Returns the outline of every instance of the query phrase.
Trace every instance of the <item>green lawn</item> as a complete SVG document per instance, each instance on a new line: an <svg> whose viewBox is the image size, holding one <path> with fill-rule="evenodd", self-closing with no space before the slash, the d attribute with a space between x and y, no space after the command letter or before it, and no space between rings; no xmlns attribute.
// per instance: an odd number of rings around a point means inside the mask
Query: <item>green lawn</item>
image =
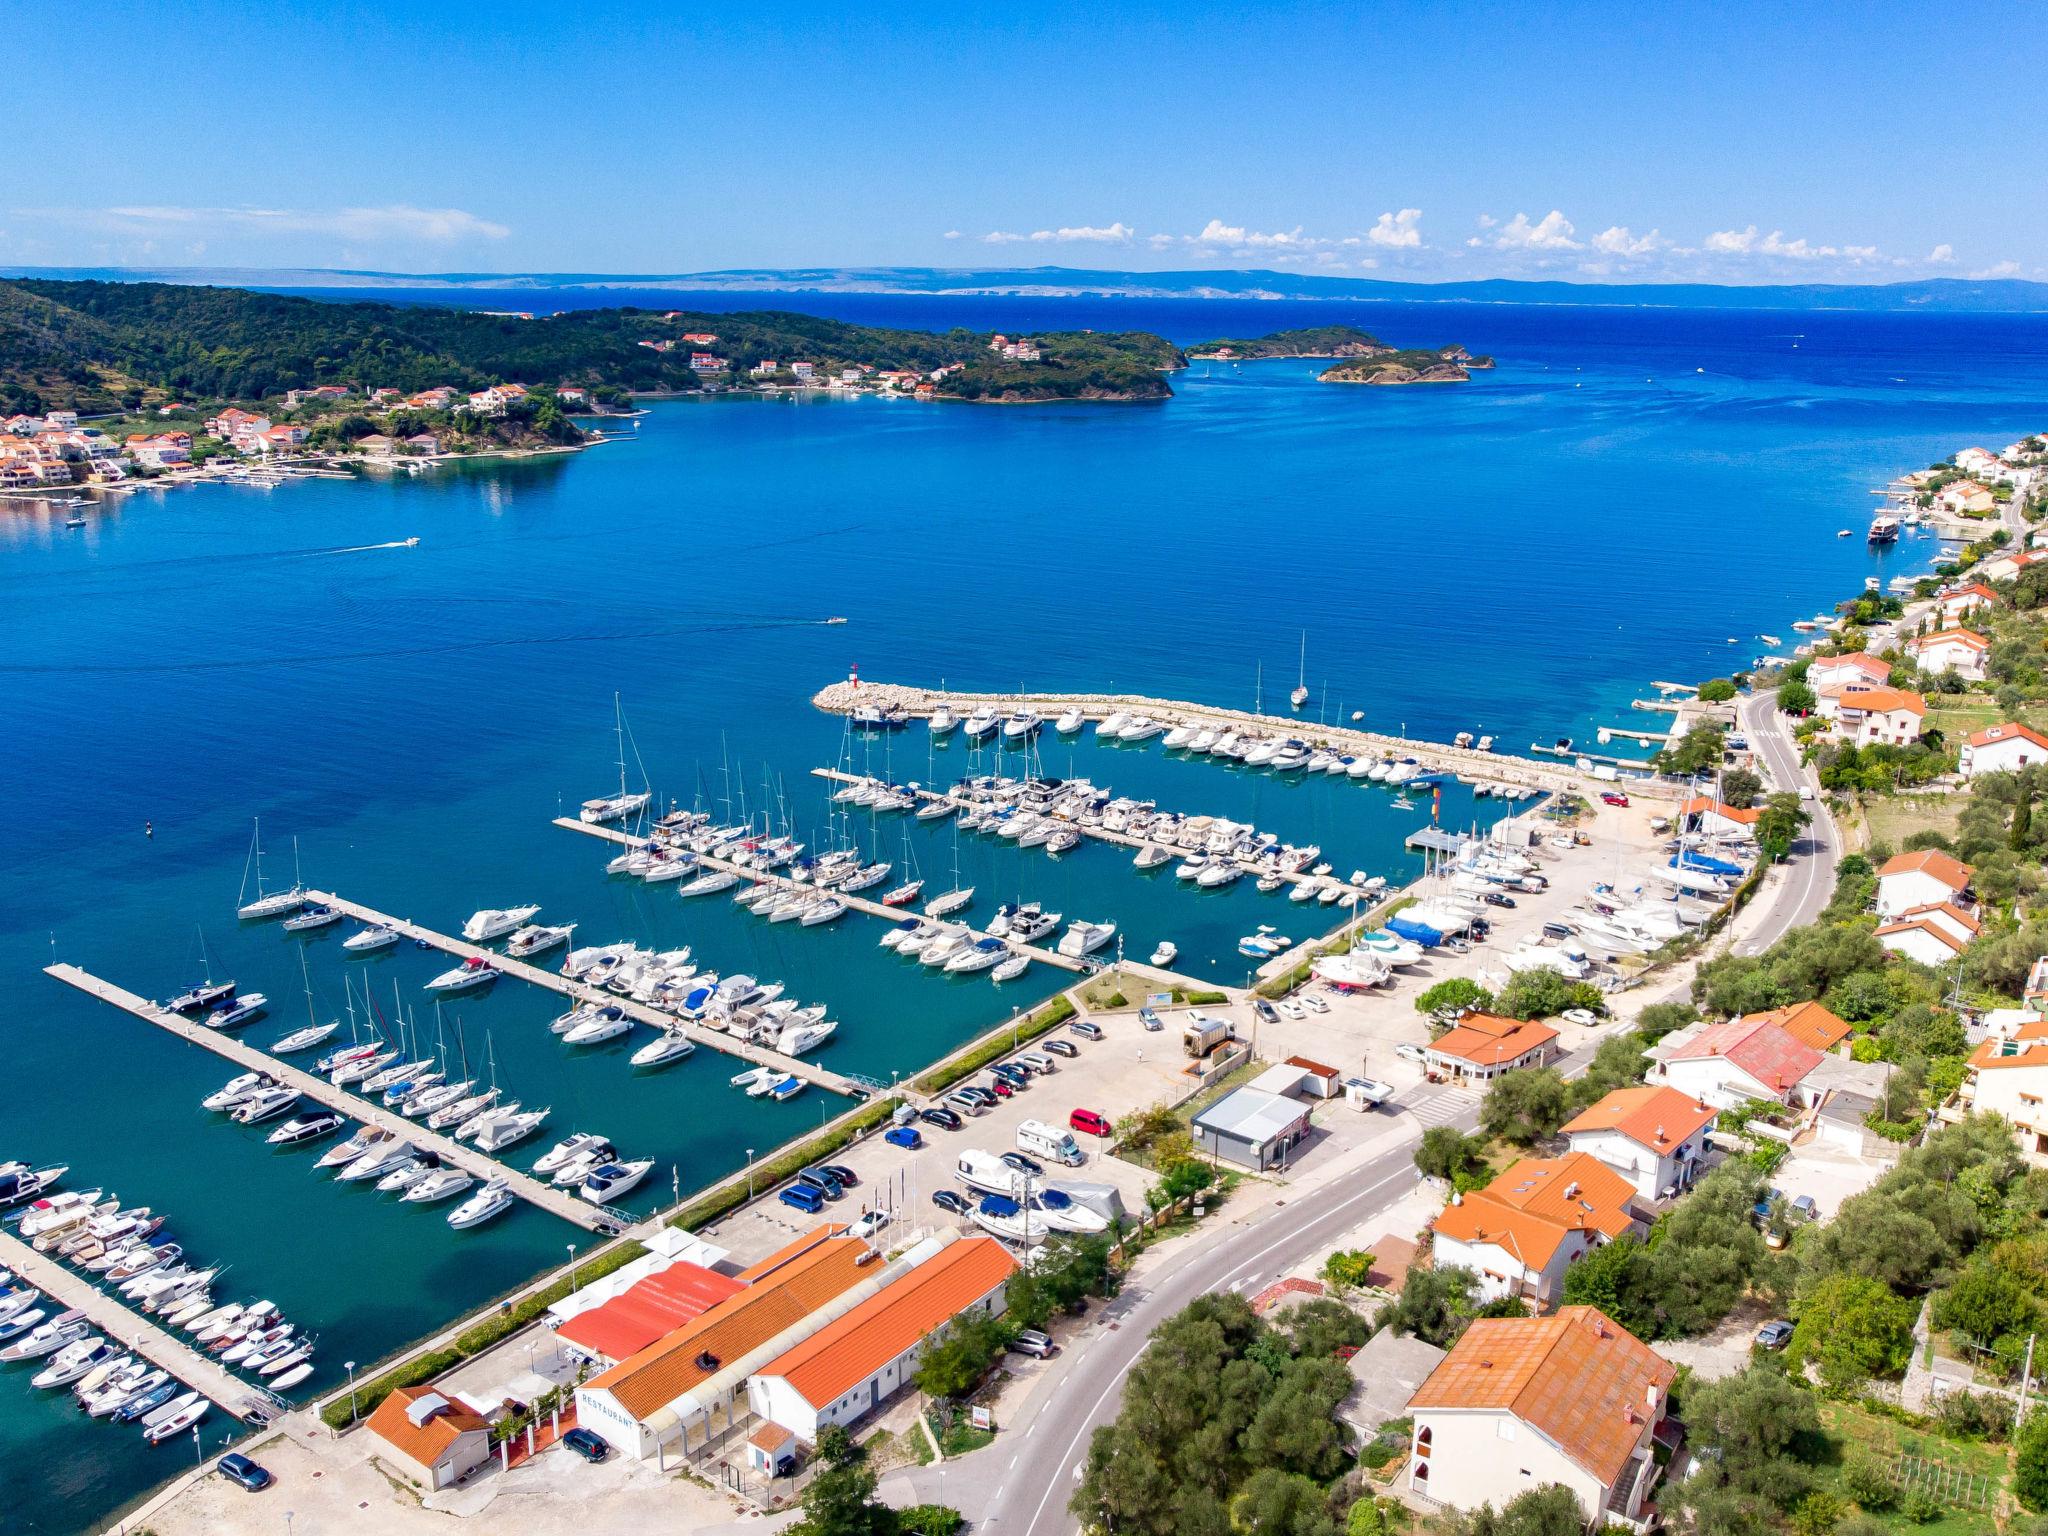
<svg viewBox="0 0 2048 1536"><path fill-rule="evenodd" d="M1994 1536L1998 1526L1993 1513L2009 1466L2003 1446L1945 1438L1881 1416L1851 1404L1823 1401L1818 1409L1831 1452L1817 1470L1816 1485L1849 1503L1841 1482L1842 1467L1851 1451L1859 1447L1910 1475L1915 1485L1951 1489L1960 1484L1974 1490L1974 1497L1956 1492L1938 1493L1947 1509L1941 1518L1924 1525L1914 1523L1897 1509L1874 1512L1880 1522L1920 1536Z"/></svg>
<svg viewBox="0 0 2048 1536"><path fill-rule="evenodd" d="M1865 802L1864 811L1871 843L1884 842L1896 851L1912 833L1930 829L1953 835L1968 797L1963 795L1898 795L1883 797L1872 797Z"/></svg>

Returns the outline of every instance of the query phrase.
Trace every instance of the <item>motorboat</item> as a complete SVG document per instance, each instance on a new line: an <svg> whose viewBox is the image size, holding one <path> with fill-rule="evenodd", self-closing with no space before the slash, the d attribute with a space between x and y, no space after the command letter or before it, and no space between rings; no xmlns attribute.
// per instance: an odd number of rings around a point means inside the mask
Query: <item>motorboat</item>
<svg viewBox="0 0 2048 1536"><path fill-rule="evenodd" d="M628 818L645 808L652 798L649 792L623 792L617 795L593 798L582 803L579 809L579 819L590 825L602 825Z"/></svg>
<svg viewBox="0 0 2048 1536"><path fill-rule="evenodd" d="M0 1363L43 1358L81 1339L89 1332L90 1325L83 1311L70 1309L37 1324L0 1349Z"/></svg>
<svg viewBox="0 0 2048 1536"><path fill-rule="evenodd" d="M18 1223L17 1232L24 1240L31 1239L43 1232L57 1230L82 1222L95 1213L102 1196L100 1188L87 1191L63 1191L38 1199L30 1204Z"/></svg>
<svg viewBox="0 0 2048 1536"><path fill-rule="evenodd" d="M72 1384L102 1364L112 1362L120 1353L119 1347L98 1335L86 1335L58 1349L45 1367L31 1378L31 1386L47 1389Z"/></svg>
<svg viewBox="0 0 2048 1536"><path fill-rule="evenodd" d="M489 1122L477 1133L474 1141L479 1150L489 1153L495 1153L515 1144L537 1130L552 1111L548 1107L535 1110L508 1113Z"/></svg>
<svg viewBox="0 0 2048 1536"><path fill-rule="evenodd" d="M978 742L998 730L1000 718L992 707L979 706L963 720L962 729L968 739Z"/></svg>
<svg viewBox="0 0 2048 1536"><path fill-rule="evenodd" d="M878 942L882 948L894 950L933 926L916 917L905 917L884 930Z"/></svg>
<svg viewBox="0 0 2048 1536"><path fill-rule="evenodd" d="M237 984L231 980L219 983L208 981L197 984L164 1005L173 1012L190 1013L209 1009L234 996Z"/></svg>
<svg viewBox="0 0 2048 1536"><path fill-rule="evenodd" d="M770 1085L768 1096L778 1102L786 1102L800 1095L807 1085L804 1079L793 1074L786 1074Z"/></svg>
<svg viewBox="0 0 2048 1536"><path fill-rule="evenodd" d="M1029 954L1019 953L1011 953L997 964L991 972L991 981L998 983L1007 982L1023 975L1029 968L1032 962Z"/></svg>
<svg viewBox="0 0 2048 1536"><path fill-rule="evenodd" d="M1112 713L1097 724L1097 736L1099 740L1116 740L1124 726L1129 723L1131 717L1125 712L1120 710Z"/></svg>
<svg viewBox="0 0 2048 1536"><path fill-rule="evenodd" d="M238 1107L259 1089L275 1085L275 1079L265 1072L251 1071L237 1076L201 1100L202 1108L214 1112L226 1113Z"/></svg>
<svg viewBox="0 0 2048 1536"><path fill-rule="evenodd" d="M573 934L576 925L572 923L558 926L538 925L525 925L515 931L506 944L505 953L510 957L524 959L540 954L567 943Z"/></svg>
<svg viewBox="0 0 2048 1536"><path fill-rule="evenodd" d="M1171 966L1178 957L1177 945L1170 941L1162 941L1149 956L1149 963L1156 967L1163 968Z"/></svg>
<svg viewBox="0 0 2048 1536"><path fill-rule="evenodd" d="M1140 848L1134 860L1134 867L1140 871L1148 871L1172 861L1172 854L1164 848L1148 843Z"/></svg>
<svg viewBox="0 0 2048 1536"><path fill-rule="evenodd" d="M251 993L236 997L207 1015L201 1021L206 1027L217 1030L236 1028L261 1016L266 1011L267 999L262 993Z"/></svg>
<svg viewBox="0 0 2048 1536"><path fill-rule="evenodd" d="M140 1244L117 1255L103 1267L96 1261L88 1267L104 1275L109 1283L118 1284L156 1269L174 1264L183 1254L182 1244L167 1240L162 1242Z"/></svg>
<svg viewBox="0 0 2048 1536"><path fill-rule="evenodd" d="M565 1031L562 1037L564 1043L570 1045L593 1045L627 1034L633 1029L635 1021L620 1007L613 1005L595 1010L593 1014Z"/></svg>
<svg viewBox="0 0 2048 1536"><path fill-rule="evenodd" d="M1020 740L1027 739L1038 731L1044 723L1042 717L1029 709L1019 708L1011 713L1003 720L1002 733L1006 740Z"/></svg>
<svg viewBox="0 0 2048 1536"><path fill-rule="evenodd" d="M1362 930L1354 935L1352 952L1376 955L1392 967L1399 968L1416 964L1424 958L1424 950L1420 944L1380 928L1380 930Z"/></svg>
<svg viewBox="0 0 2048 1536"><path fill-rule="evenodd" d="M1026 1213L1017 1201L1009 1196L988 1194L977 1203L969 1215L975 1224L1006 1242L1024 1244L1043 1241L1050 1228L1043 1217L1036 1212Z"/></svg>
<svg viewBox="0 0 2048 1536"><path fill-rule="evenodd" d="M664 1066L693 1054L697 1046L688 1036L678 1031L665 1030L658 1034L654 1041L634 1052L630 1059L630 1065L638 1070Z"/></svg>
<svg viewBox="0 0 2048 1536"><path fill-rule="evenodd" d="M395 1165L376 1181L375 1188L380 1193L398 1193L402 1192L434 1170L435 1165L423 1157L414 1157L408 1161Z"/></svg>
<svg viewBox="0 0 2048 1536"><path fill-rule="evenodd" d="M1047 913L1035 902L1005 908L998 918L1006 917L1004 933L997 935L1018 943L1033 943L1055 931L1064 919L1064 913ZM993 923L990 932L994 933Z"/></svg>
<svg viewBox="0 0 2048 1536"><path fill-rule="evenodd" d="M295 1117L274 1129L265 1139L269 1145L294 1146L325 1136L339 1129L346 1119L338 1113L325 1110Z"/></svg>
<svg viewBox="0 0 2048 1536"><path fill-rule="evenodd" d="M1079 707L1070 707L1059 715L1054 724L1056 732L1062 735L1073 735L1079 732L1085 724L1085 717Z"/></svg>
<svg viewBox="0 0 2048 1536"><path fill-rule="evenodd" d="M1311 974L1317 980L1341 990L1376 988L1391 980L1391 967L1386 959L1369 951L1355 950L1350 953L1320 956L1312 963Z"/></svg>
<svg viewBox="0 0 2048 1536"><path fill-rule="evenodd" d="M513 1204L516 1198L505 1180L494 1177L450 1213L447 1219L449 1227L459 1230L471 1228L482 1224L501 1214Z"/></svg>
<svg viewBox="0 0 2048 1536"><path fill-rule="evenodd" d="M1195 877L1195 884L1202 889L1218 889L1232 884L1244 874L1244 867L1233 860L1214 860Z"/></svg>
<svg viewBox="0 0 2048 1536"><path fill-rule="evenodd" d="M282 926L283 931L291 933L308 932L326 928L342 921L344 914L337 909L329 907L307 907L285 920Z"/></svg>
<svg viewBox="0 0 2048 1536"><path fill-rule="evenodd" d="M478 956L467 959L459 966L439 974L425 984L426 990L450 994L472 990L486 986L495 981L501 973L484 958Z"/></svg>
<svg viewBox="0 0 2048 1536"><path fill-rule="evenodd" d="M90 1417L114 1417L126 1406L159 1390L174 1391L168 1372L161 1369L145 1369L116 1374L81 1399L81 1406Z"/></svg>
<svg viewBox="0 0 2048 1536"><path fill-rule="evenodd" d="M24 1336L44 1323L49 1317L47 1309L41 1306L29 1305L7 1315L4 1320L0 1320L0 1342L10 1341ZM33 1299L38 1301L45 1299L37 1295Z"/></svg>
<svg viewBox="0 0 2048 1536"><path fill-rule="evenodd" d="M371 1147L342 1169L336 1177L343 1182L357 1182L381 1178L398 1166L413 1161L416 1155L411 1143L401 1142L392 1137Z"/></svg>
<svg viewBox="0 0 2048 1536"><path fill-rule="evenodd" d="M946 959L943 968L947 973L970 973L990 969L1009 953L1002 939L984 937L956 948Z"/></svg>
<svg viewBox="0 0 2048 1536"><path fill-rule="evenodd" d="M312 1024L290 1033L275 1042L270 1048L272 1054L281 1056L293 1054L316 1047L332 1037L340 1028L340 1020Z"/></svg>
<svg viewBox="0 0 2048 1536"><path fill-rule="evenodd" d="M492 1087L457 1100L427 1115L425 1123L430 1130L442 1130L465 1123L494 1107L501 1093L498 1088Z"/></svg>
<svg viewBox="0 0 2048 1536"><path fill-rule="evenodd" d="M941 966L957 951L971 942L971 932L963 925L943 926L932 939L916 952L916 958L920 963L934 967Z"/></svg>
<svg viewBox="0 0 2048 1536"><path fill-rule="evenodd" d="M109 1416L115 1423L128 1423L138 1421L179 1396L181 1384L169 1379L166 1373L158 1372L166 1378L153 1386L144 1388L112 1411Z"/></svg>
<svg viewBox="0 0 2048 1536"><path fill-rule="evenodd" d="M794 1057L802 1055L821 1046L835 1034L838 1027L836 1020L805 1020L790 1024L777 1036L775 1047L781 1054Z"/></svg>
<svg viewBox="0 0 2048 1536"><path fill-rule="evenodd" d="M1145 742L1166 733L1167 728L1164 723L1142 716L1137 716L1127 721L1116 733L1119 742Z"/></svg>
<svg viewBox="0 0 2048 1536"><path fill-rule="evenodd" d="M1092 923L1076 919L1057 943L1058 954L1070 958L1081 958L1103 948L1113 939L1117 930L1114 922Z"/></svg>
<svg viewBox="0 0 2048 1536"><path fill-rule="evenodd" d="M301 1100L298 1089L283 1085L275 1085L257 1090L231 1112L230 1117L237 1124L254 1125L281 1115L296 1107Z"/></svg>
<svg viewBox="0 0 2048 1536"><path fill-rule="evenodd" d="M68 1171L68 1165L50 1165L39 1169L22 1162L11 1162L0 1168L0 1208L12 1207L37 1199L44 1191L59 1182Z"/></svg>
<svg viewBox="0 0 2048 1536"><path fill-rule="evenodd" d="M552 1171L549 1182L558 1187L579 1188L592 1171L618 1159L618 1153L609 1141L600 1140Z"/></svg>
<svg viewBox="0 0 2048 1536"><path fill-rule="evenodd" d="M1169 750L1185 748L1191 744L1196 732L1192 725L1181 723L1167 732L1163 744Z"/></svg>
<svg viewBox="0 0 2048 1536"><path fill-rule="evenodd" d="M1174 872L1177 879L1192 881L1197 879L1208 867L1212 857L1205 851L1198 850L1187 855L1176 867Z"/></svg>
<svg viewBox="0 0 2048 1536"><path fill-rule="evenodd" d="M401 1199L404 1203L427 1204L449 1198L470 1188L476 1181L475 1176L456 1168L442 1167L427 1171L404 1190Z"/></svg>
<svg viewBox="0 0 2048 1536"><path fill-rule="evenodd" d="M397 929L380 925L373 925L364 928L344 940L341 946L343 950L351 954L360 955L378 952L396 945L402 937Z"/></svg>
<svg viewBox="0 0 2048 1536"><path fill-rule="evenodd" d="M959 718L948 704L941 703L935 707L928 721L928 729L930 734L935 737L947 736L959 723Z"/></svg>
<svg viewBox="0 0 2048 1536"><path fill-rule="evenodd" d="M773 1095L791 1075L781 1069L770 1067L761 1070L746 1087L747 1096L759 1098Z"/></svg>
<svg viewBox="0 0 2048 1536"><path fill-rule="evenodd" d="M381 1072L399 1059L400 1051L383 1049L366 1056L355 1056L345 1061L328 1074L330 1084L340 1087L364 1081Z"/></svg>
<svg viewBox="0 0 2048 1536"><path fill-rule="evenodd" d="M156 1412L169 1415L160 1418L153 1414L144 1423L144 1440L151 1445L161 1444L176 1438L195 1426L207 1415L211 1407L209 1400L197 1392L188 1392Z"/></svg>
<svg viewBox="0 0 2048 1536"><path fill-rule="evenodd" d="M580 1188L581 1197L593 1204L604 1205L626 1195L643 1182L654 1166L653 1159L643 1159L621 1163L606 1163L591 1171Z"/></svg>
<svg viewBox="0 0 2048 1536"><path fill-rule="evenodd" d="M536 1176L548 1177L576 1159L598 1149L610 1147L610 1142L602 1134L578 1132L566 1137L540 1156L532 1166L532 1171Z"/></svg>
<svg viewBox="0 0 2048 1536"><path fill-rule="evenodd" d="M506 909L480 909L465 922L461 934L462 938L471 943L484 943L512 933L528 923L540 910L538 903Z"/></svg>
<svg viewBox="0 0 2048 1536"><path fill-rule="evenodd" d="M1032 1190L1029 1202L1029 1211L1053 1230L1089 1234L1101 1233L1108 1227L1108 1219L1092 1208L1077 1201L1064 1190L1054 1185Z"/></svg>

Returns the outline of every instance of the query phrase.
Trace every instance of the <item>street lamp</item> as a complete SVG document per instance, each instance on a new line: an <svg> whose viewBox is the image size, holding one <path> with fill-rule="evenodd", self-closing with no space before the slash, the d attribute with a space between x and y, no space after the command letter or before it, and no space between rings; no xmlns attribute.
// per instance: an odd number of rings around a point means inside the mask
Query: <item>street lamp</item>
<svg viewBox="0 0 2048 1536"><path fill-rule="evenodd" d="M576 1261L575 1247L573 1241L565 1245L569 1257L571 1272L571 1292L572 1296L577 1286Z"/></svg>
<svg viewBox="0 0 2048 1536"><path fill-rule="evenodd" d="M351 1409L350 1420L352 1424L357 1415L357 1404L354 1379L354 1372L356 1368L356 1362L351 1360L343 1362L345 1369L348 1373Z"/></svg>
<svg viewBox="0 0 2048 1536"><path fill-rule="evenodd" d="M753 1173L754 1149L748 1148L746 1152L746 1164L748 1196L750 1202L753 1197Z"/></svg>

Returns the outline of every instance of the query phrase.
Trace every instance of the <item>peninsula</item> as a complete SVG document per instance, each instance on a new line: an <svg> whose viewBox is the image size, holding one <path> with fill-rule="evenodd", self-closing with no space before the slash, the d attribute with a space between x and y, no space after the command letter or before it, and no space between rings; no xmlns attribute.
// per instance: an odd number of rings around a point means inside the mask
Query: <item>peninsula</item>
<svg viewBox="0 0 2048 1536"><path fill-rule="evenodd" d="M1493 367L1492 357L1474 356L1461 346L1454 345L1432 350L1396 348L1356 326L1336 325L1280 330L1258 338L1214 340L1189 349L1187 356L1193 361L1230 361L1289 358L1334 359L1336 364L1318 376L1322 382L1382 384L1461 382L1467 380L1471 369Z"/></svg>

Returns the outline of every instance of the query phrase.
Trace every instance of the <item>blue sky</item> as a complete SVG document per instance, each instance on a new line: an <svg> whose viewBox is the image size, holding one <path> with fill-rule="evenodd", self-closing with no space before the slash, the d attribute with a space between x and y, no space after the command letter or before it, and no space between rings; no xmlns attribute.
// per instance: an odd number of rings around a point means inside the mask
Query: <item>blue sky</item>
<svg viewBox="0 0 2048 1536"><path fill-rule="evenodd" d="M15 18L14 35L61 39L62 64L11 71L5 91L14 152L0 195L0 264L342 266L407 271L568 271L657 274L743 266L929 264L1171 268L1265 266L1350 276L1883 281L1934 275L2044 275L2043 117L2026 99L2048 46L2024 9L1971 6L1281 4L946 5L430 6L92 4Z"/></svg>

